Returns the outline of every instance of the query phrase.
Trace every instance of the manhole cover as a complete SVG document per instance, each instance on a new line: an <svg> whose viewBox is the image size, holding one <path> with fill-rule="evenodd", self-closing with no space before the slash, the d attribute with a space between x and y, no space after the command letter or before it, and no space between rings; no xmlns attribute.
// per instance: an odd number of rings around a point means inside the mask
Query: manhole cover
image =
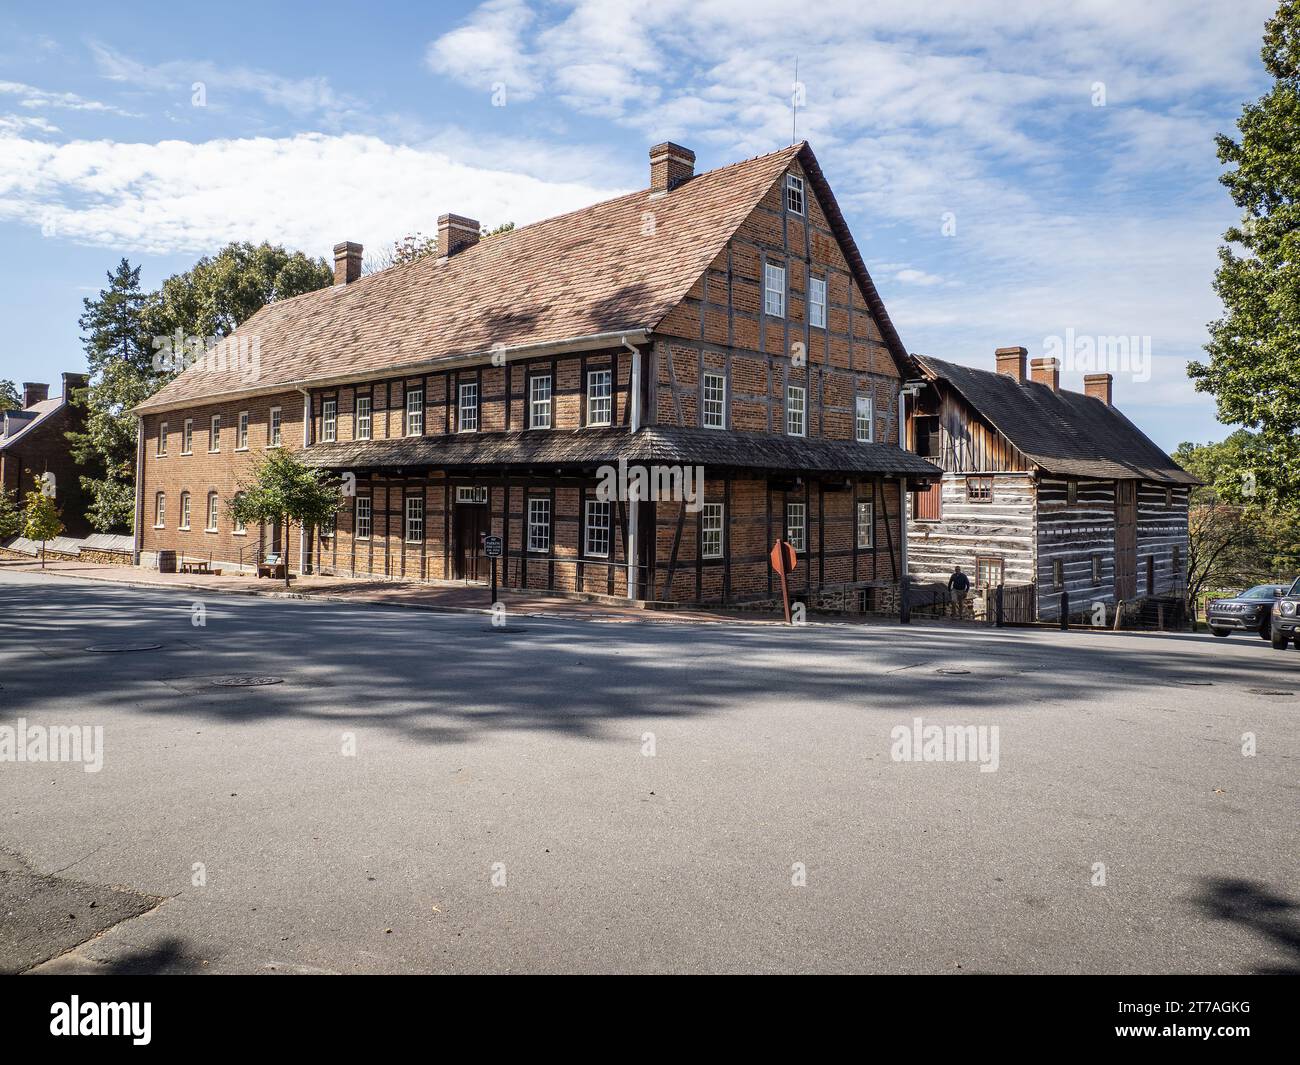
<svg viewBox="0 0 1300 1065"><path fill-rule="evenodd" d="M1213 682L1206 680L1200 680L1194 679L1192 680L1182 680L1174 681L1173 683L1179 686L1213 686Z"/></svg>
<svg viewBox="0 0 1300 1065"><path fill-rule="evenodd" d="M1251 688L1246 690L1248 693L1267 696L1290 697L1294 696L1294 692L1285 690L1264 688Z"/></svg>
<svg viewBox="0 0 1300 1065"><path fill-rule="evenodd" d="M279 684L283 682L283 678L274 676L256 675L232 675L213 678L210 683L214 686L227 687L246 687L263 686Z"/></svg>
<svg viewBox="0 0 1300 1065"><path fill-rule="evenodd" d="M126 644L122 645L93 645L85 647L84 651L95 653L114 653L135 652L155 650L161 648L162 644Z"/></svg>
<svg viewBox="0 0 1300 1065"><path fill-rule="evenodd" d="M497 627L489 626L480 631L484 633L495 634L507 633L505 634L520 633L528 631L525 627L513 626L503 626Z"/></svg>
<svg viewBox="0 0 1300 1065"><path fill-rule="evenodd" d="M945 675L965 675L970 673L970 671L966 669L956 668L940 668L935 672Z"/></svg>

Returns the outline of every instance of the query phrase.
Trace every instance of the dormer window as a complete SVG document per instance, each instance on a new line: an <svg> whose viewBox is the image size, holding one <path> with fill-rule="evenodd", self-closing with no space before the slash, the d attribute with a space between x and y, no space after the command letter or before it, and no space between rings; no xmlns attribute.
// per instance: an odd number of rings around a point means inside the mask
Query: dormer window
<svg viewBox="0 0 1300 1065"><path fill-rule="evenodd" d="M791 213L802 215L804 211L804 180L797 175L789 174L786 178L785 194L786 206Z"/></svg>

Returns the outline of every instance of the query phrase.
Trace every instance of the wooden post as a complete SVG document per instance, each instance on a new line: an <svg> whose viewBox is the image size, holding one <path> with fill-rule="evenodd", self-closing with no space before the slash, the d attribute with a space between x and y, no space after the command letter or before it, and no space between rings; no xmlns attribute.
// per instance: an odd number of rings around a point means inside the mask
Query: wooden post
<svg viewBox="0 0 1300 1065"><path fill-rule="evenodd" d="M900 612L900 623L905 624L910 624L910 605L909 582L905 575L900 582L899 596Z"/></svg>
<svg viewBox="0 0 1300 1065"><path fill-rule="evenodd" d="M1069 598L1068 591L1064 590L1061 592L1060 607L1060 628L1064 631L1068 630L1069 624Z"/></svg>
<svg viewBox="0 0 1300 1065"><path fill-rule="evenodd" d="M1004 585L1000 582L995 591L995 627L1003 627L1004 623Z"/></svg>

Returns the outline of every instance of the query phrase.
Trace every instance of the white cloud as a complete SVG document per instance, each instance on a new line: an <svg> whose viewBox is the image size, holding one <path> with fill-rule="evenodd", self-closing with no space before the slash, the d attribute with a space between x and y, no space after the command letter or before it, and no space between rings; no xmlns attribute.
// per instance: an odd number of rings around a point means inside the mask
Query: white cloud
<svg viewBox="0 0 1300 1065"><path fill-rule="evenodd" d="M913 268L905 268L895 272L893 276L899 282L903 284L923 286L931 286L943 283L943 277Z"/></svg>
<svg viewBox="0 0 1300 1065"><path fill-rule="evenodd" d="M34 109L45 108L107 113L125 117L140 117L113 105L85 98L74 93L49 91L22 83L7 81L0 81L0 95L17 97L17 103L21 106Z"/></svg>
<svg viewBox="0 0 1300 1065"><path fill-rule="evenodd" d="M465 25L437 39L427 49L426 62L430 68L488 92L496 82L506 85L507 99L524 100L532 98L539 89L535 58L525 54L522 36L534 23L534 17L524 0L489 0L478 8Z"/></svg>
<svg viewBox="0 0 1300 1065"><path fill-rule="evenodd" d="M466 165L441 152L393 145L372 136L308 134L293 137L129 144L106 141L76 141L61 145L0 134L0 219L39 226L47 236L81 243L152 252L205 252L232 240L273 240L323 256L338 239L359 240L374 252L409 231L433 232L439 212L454 211L492 222L526 223L610 197L616 190L573 181L546 181L516 173Z"/></svg>

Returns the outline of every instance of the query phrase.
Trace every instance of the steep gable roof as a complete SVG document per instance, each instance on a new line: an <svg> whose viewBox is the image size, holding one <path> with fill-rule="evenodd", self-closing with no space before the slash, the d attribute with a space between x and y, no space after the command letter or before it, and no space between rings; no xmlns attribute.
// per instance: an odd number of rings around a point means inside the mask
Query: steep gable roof
<svg viewBox="0 0 1300 1065"><path fill-rule="evenodd" d="M795 158L800 159L902 373L908 359L810 147L802 143L701 174L657 197L643 190L486 239L442 261L431 255L359 279L267 305L239 327L218 349L217 368L202 363L190 368L135 409L142 413L228 395L268 391L353 375L421 372L438 359L487 353L498 343L514 349L582 339L639 330L652 331L688 292ZM236 356L240 343L258 343L255 376Z"/></svg>
<svg viewBox="0 0 1300 1065"><path fill-rule="evenodd" d="M43 424L65 405L68 397L58 396L38 402L22 410L0 412L0 435L0 449L5 449L27 436L37 427Z"/></svg>
<svg viewBox="0 0 1300 1065"><path fill-rule="evenodd" d="M977 412L1045 473L1107 479L1140 479L1152 482L1193 485L1200 482L1181 468L1122 413L1098 399L1075 392L1053 389L1034 381L1018 382L1010 375L982 370L926 356L913 357L926 378L945 381Z"/></svg>

